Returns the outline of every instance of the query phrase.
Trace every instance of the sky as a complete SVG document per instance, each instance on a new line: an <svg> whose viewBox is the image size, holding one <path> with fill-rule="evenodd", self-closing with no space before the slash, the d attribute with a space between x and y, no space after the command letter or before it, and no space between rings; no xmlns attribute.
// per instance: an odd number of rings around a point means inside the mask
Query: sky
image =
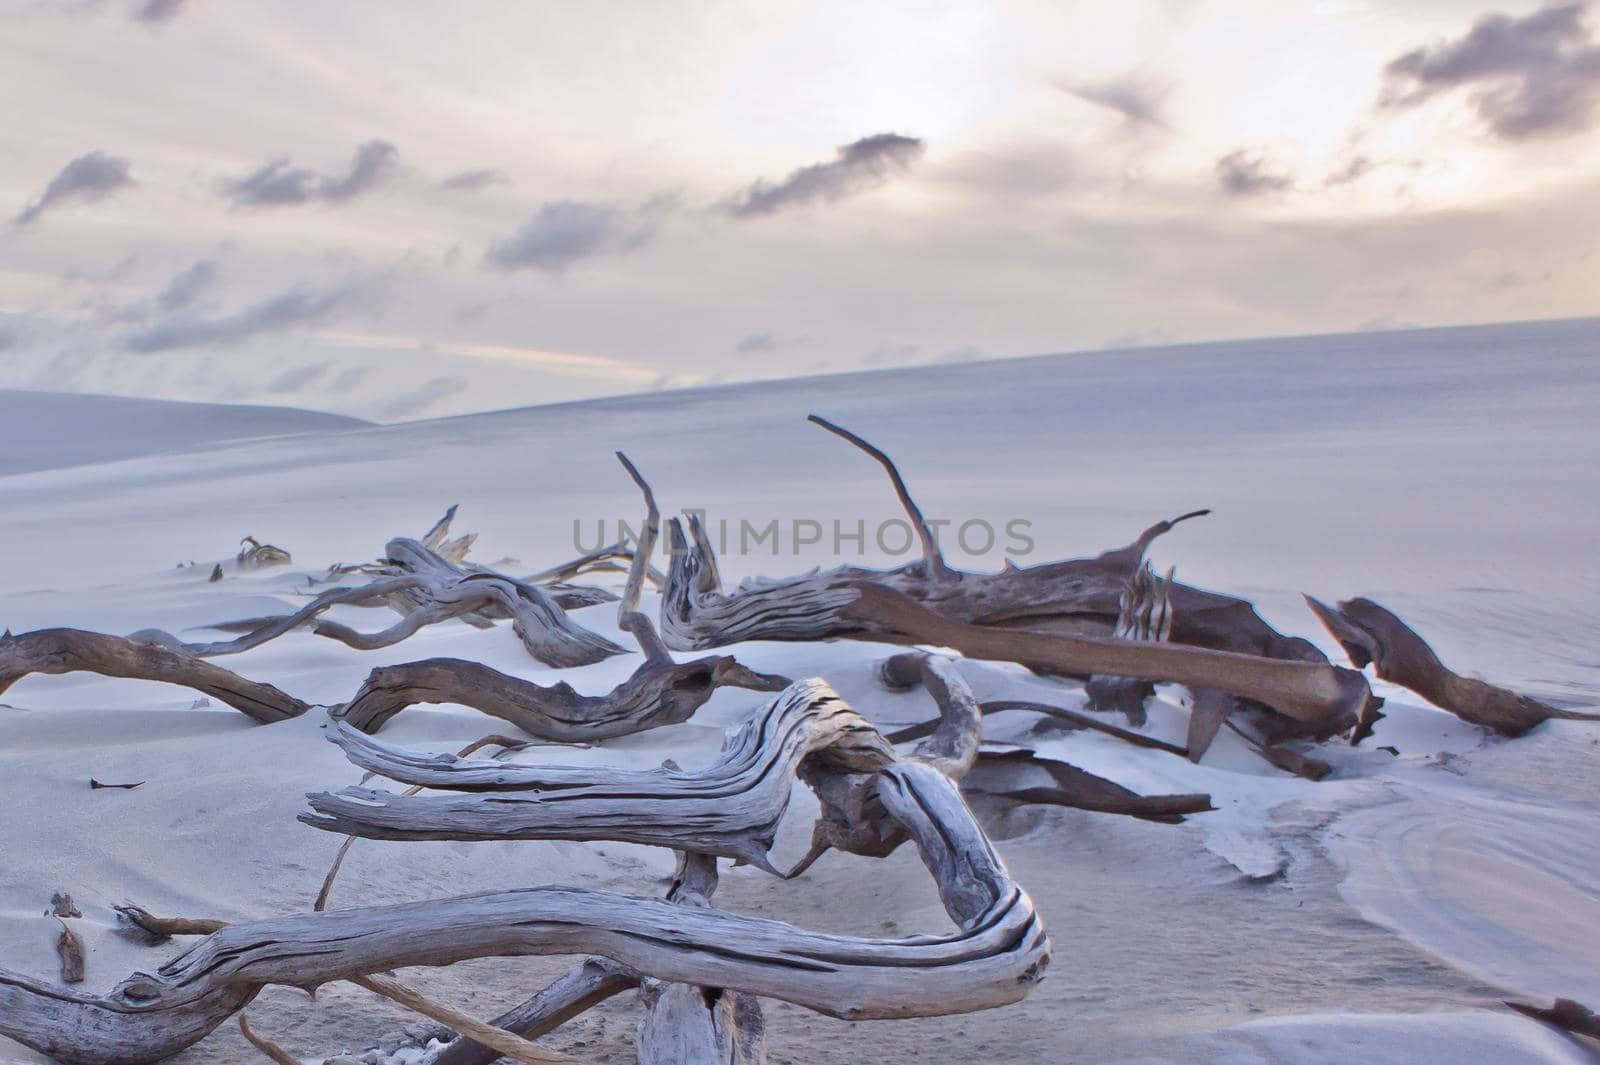
<svg viewBox="0 0 1600 1065"><path fill-rule="evenodd" d="M1478 0L1131 0L1127 2L571 3L483 0L453 5L389 0L0 0L0 387L299 406L391 421L664 388L1052 352L1220 339L1600 314L1600 8Z"/></svg>

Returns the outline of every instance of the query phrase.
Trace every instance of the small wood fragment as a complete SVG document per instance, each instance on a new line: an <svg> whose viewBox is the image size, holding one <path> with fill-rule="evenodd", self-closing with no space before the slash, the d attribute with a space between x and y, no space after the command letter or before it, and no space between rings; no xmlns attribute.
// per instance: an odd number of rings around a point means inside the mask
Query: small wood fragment
<svg viewBox="0 0 1600 1065"><path fill-rule="evenodd" d="M51 897L51 914L58 918L79 918L83 916L74 902L70 894L57 892Z"/></svg>
<svg viewBox="0 0 1600 1065"><path fill-rule="evenodd" d="M79 983L85 979L85 958L81 941L65 922L57 918L62 930L57 945L61 963L61 975L64 983Z"/></svg>
<svg viewBox="0 0 1600 1065"><path fill-rule="evenodd" d="M133 790L143 785L144 781L128 783L105 783L91 777L90 782L90 790L105 789Z"/></svg>
<svg viewBox="0 0 1600 1065"><path fill-rule="evenodd" d="M277 1065L302 1065L300 1060L289 1053L276 1043L256 1033L249 1024L246 1014L241 1012L238 1017L238 1025L245 1039Z"/></svg>

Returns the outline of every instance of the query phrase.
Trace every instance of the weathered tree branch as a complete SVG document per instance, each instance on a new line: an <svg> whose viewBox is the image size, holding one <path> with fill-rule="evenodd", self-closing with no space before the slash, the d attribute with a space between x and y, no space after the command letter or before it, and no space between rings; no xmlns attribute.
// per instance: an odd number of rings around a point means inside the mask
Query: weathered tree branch
<svg viewBox="0 0 1600 1065"><path fill-rule="evenodd" d="M857 600L843 609L844 616L905 633L917 642L952 648L969 657L1017 662L1034 669L1077 675L1103 673L1217 689L1261 702L1282 714L1329 734L1349 729L1375 698L1360 673L1322 663L1283 660L1167 643L1140 642L994 628L957 622L879 584L863 583L855 586Z"/></svg>
<svg viewBox="0 0 1600 1065"><path fill-rule="evenodd" d="M1018 1000L1041 977L1050 943L1027 895L1011 880L949 779L927 764L897 761L875 773L855 773L847 751L834 748L804 760L808 778L841 777L871 782L879 810L917 843L959 931L904 940L867 939L808 932L780 922L596 891L538 888L400 905L296 915L223 928L153 973L136 973L106 997L79 995L0 971L0 1033L66 1061L92 1065L134 1065L159 1059L191 1044L249 1001L267 982L309 987L402 966L447 964L474 957L577 953L603 956L659 980L776 998L847 1019L926 1016L988 1008ZM808 681L775 702L793 704L808 692L820 715L850 714L822 682ZM856 752L883 746L866 722L837 724ZM735 732L734 749L770 716ZM548 776L566 771L494 766ZM740 805L746 796L733 792L723 806Z"/></svg>
<svg viewBox="0 0 1600 1065"><path fill-rule="evenodd" d="M1369 599L1361 598L1339 602L1336 609L1307 596L1308 605L1344 648L1357 669L1372 663L1379 678L1412 690L1430 702L1471 723L1486 727L1506 736L1518 736L1552 718L1600 722L1600 715L1564 710L1477 678L1464 677L1447 668L1428 644L1396 615ZM1370 734L1377 717L1366 719L1352 743Z"/></svg>
<svg viewBox="0 0 1600 1065"><path fill-rule="evenodd" d="M82 671L113 677L164 682L194 689L221 701L264 725L299 716L310 706L272 686L245 679L225 669L188 654L118 636L75 629L61 628L38 630L14 636L9 633L0 636L0 693L31 672L56 675Z"/></svg>
<svg viewBox="0 0 1600 1065"><path fill-rule="evenodd" d="M588 958L541 992L493 1020L494 1025L529 1039L542 1035L615 995L638 986L641 977L635 972L605 958ZM500 1057L499 1052L464 1036L451 1042L434 1060L433 1065L490 1065Z"/></svg>
<svg viewBox="0 0 1600 1065"><path fill-rule="evenodd" d="M812 757L857 772L876 771L895 757L883 739L819 680L795 684L733 730L716 762L695 774L664 768L639 771L591 767L539 767L418 754L377 741L343 725L329 735L357 765L403 783L460 791L529 792L527 796L497 794L492 798L439 795L404 796L358 787L309 796L313 813L301 814L301 820L315 827L368 838L405 840L602 839L670 847L740 859L772 872L767 855L790 798L793 777L801 761Z"/></svg>
<svg viewBox="0 0 1600 1065"><path fill-rule="evenodd" d="M728 593L721 586L714 552L697 517L690 515L688 539L676 518L667 525L672 557L662 596L660 629L667 646L677 650L707 649L748 640L808 641L844 637L906 643L919 641L882 620L848 613L855 585L871 582L900 593L953 620L986 627L1106 637L1114 630L1125 581L1141 563L1149 544L1179 522L1206 512L1198 511L1152 525L1130 544L1095 556L985 574L951 570L938 555L927 525L887 456L858 437L818 419L812 419L869 451L884 464L924 543L924 559L888 571L850 566L783 579L751 581ZM1326 662L1310 642L1277 634L1245 600L1175 584L1169 593L1174 617L1172 639L1178 643L1296 661Z"/></svg>

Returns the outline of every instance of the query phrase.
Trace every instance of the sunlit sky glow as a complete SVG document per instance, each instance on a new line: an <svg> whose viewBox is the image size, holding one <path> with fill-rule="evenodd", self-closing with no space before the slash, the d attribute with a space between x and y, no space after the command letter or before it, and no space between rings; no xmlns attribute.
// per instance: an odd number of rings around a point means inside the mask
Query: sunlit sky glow
<svg viewBox="0 0 1600 1065"><path fill-rule="evenodd" d="M1126 3L572 4L485 0L463 5L356 0L0 0L0 218L0 386L313 407L390 420L666 387L1099 347L1600 313L1600 12L1580 3L1141 0Z"/></svg>

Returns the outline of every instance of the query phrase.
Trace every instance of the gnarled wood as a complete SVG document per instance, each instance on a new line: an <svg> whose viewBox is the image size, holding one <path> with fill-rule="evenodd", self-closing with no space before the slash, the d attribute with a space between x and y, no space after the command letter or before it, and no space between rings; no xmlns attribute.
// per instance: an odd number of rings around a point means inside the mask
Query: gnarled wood
<svg viewBox="0 0 1600 1065"><path fill-rule="evenodd" d="M377 741L343 725L329 735L358 766L403 783L468 792L531 792L528 796L497 794L492 798L439 795L403 796L358 786L309 796L312 812L300 818L315 827L368 838L401 840L602 839L672 847L740 859L772 872L767 855L790 798L793 778L801 761L815 757L830 766L868 773L888 764L895 756L880 735L819 680L794 684L732 731L717 762L695 773L672 769L624 770L601 767L542 767L418 754Z"/></svg>
<svg viewBox="0 0 1600 1065"><path fill-rule="evenodd" d="M676 650L702 650L748 640L808 641L845 637L901 643L919 642L915 635L896 629L890 621L849 612L855 586L870 582L902 594L951 619L985 627L1103 636L1113 632L1125 582L1138 566L1151 542L1181 521L1207 512L1198 511L1152 525L1130 544L1090 558L1061 561L985 574L954 570L944 564L926 523L887 456L858 436L817 418L812 420L867 451L885 467L924 547L924 558L889 571L849 566L789 578L749 581L729 593L721 587L714 551L698 519L690 515L688 539L676 518L667 526L672 557L662 596L660 628L667 645ZM1308 641L1282 636L1265 623L1246 600L1176 584L1170 590L1174 621L1171 639L1179 643L1297 661L1327 661Z"/></svg>
<svg viewBox="0 0 1600 1065"><path fill-rule="evenodd" d="M399 711L419 703L450 703L468 706L511 723L532 737L559 742L591 742L687 721L718 687L728 686L760 691L779 691L787 684L787 679L748 670L729 656L715 656L663 667L646 661L633 675L603 696L582 695L564 681L547 687L462 659L440 658L375 668L350 702L330 711L334 716L365 732L377 732Z"/></svg>
<svg viewBox="0 0 1600 1065"><path fill-rule="evenodd" d="M498 1017L492 1022L495 1026L531 1039L550 1031L583 1012L616 995L639 985L640 976L629 969L605 958L591 958L585 960L552 984L525 1002ZM433 1061L433 1065L491 1065L500 1057L499 1052L464 1036L451 1042Z"/></svg>
<svg viewBox="0 0 1600 1065"><path fill-rule="evenodd" d="M192 655L114 635L67 628L37 630L19 635L0 634L0 694L24 676L35 673L56 675L82 671L114 677L164 682L194 689L220 701L265 724L297 717L310 706L270 685L251 681Z"/></svg>
<svg viewBox="0 0 1600 1065"><path fill-rule="evenodd" d="M785 923L597 891L539 887L436 901L289 916L222 928L153 973L136 973L107 996L79 995L0 970L0 1033L58 1058L87 1065L132 1065L157 1060L195 1042L271 982L310 988L401 966L448 964L473 957L576 953L603 956L657 980L780 999L846 1019L928 1016L988 1008L1018 1000L1042 976L1050 943L1026 893L1013 882L947 776L917 761L884 763L888 746L821 681L807 681L773 702L790 710L760 716L736 732L728 748L735 752L768 724L790 720L832 719L841 742L802 760L807 779L857 781L874 791L874 808L901 835L915 840L959 931L897 940L829 935L801 930ZM559 782L564 770L493 766ZM722 800L726 809L748 797L735 789ZM785 747L788 737L777 730L763 741ZM864 751L877 772L858 772ZM346 739L370 744L346 729Z"/></svg>
<svg viewBox="0 0 1600 1065"><path fill-rule="evenodd" d="M1307 595L1308 605L1344 648L1358 669L1372 663L1379 678L1410 689L1439 707L1471 723L1486 727L1506 736L1518 736L1551 718L1600 722L1600 715L1564 710L1477 678L1464 677L1447 668L1428 644L1396 615L1368 598L1340 601L1335 609ZM1376 718L1368 720L1351 742L1357 742L1370 733Z"/></svg>
<svg viewBox="0 0 1600 1065"><path fill-rule="evenodd" d="M1332 733L1353 726L1359 712L1374 699L1364 678L1355 671L1318 663L1281 660L1194 647L998 629L956 622L880 585L856 585L857 600L845 609L845 615L896 628L922 643L953 648L968 657L1009 661L1054 672L1084 674L1102 672L1144 679L1182 683L1194 687L1212 687L1263 703L1280 713Z"/></svg>

